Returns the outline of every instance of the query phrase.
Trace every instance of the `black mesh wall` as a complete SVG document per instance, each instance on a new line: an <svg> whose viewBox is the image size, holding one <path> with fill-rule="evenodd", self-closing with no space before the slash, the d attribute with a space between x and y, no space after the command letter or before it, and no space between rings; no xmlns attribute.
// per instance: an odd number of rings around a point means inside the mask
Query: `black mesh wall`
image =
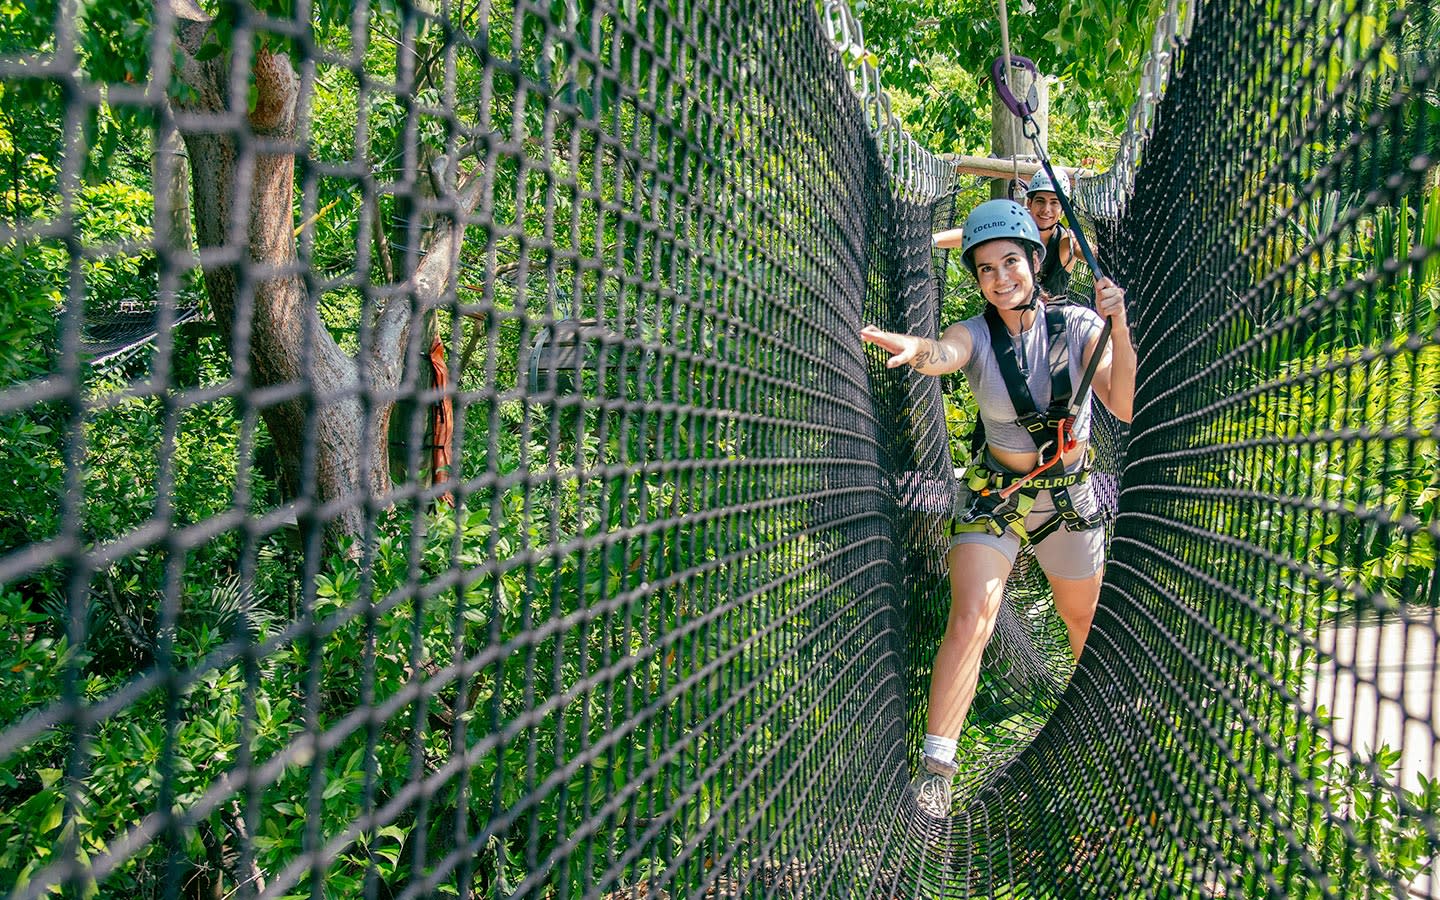
<svg viewBox="0 0 1440 900"><path fill-rule="evenodd" d="M862 324L936 335L946 267L929 237L967 211L857 92L818 9L795 3L160 4L91 0L0 9L0 485L0 888L10 896L263 897L1426 897L1437 834L1434 748L1437 448L1440 431L1440 203L1435 16L1420 3L1217 3L1168 14L1163 102L1153 96L1115 171L1081 190L1101 259L1127 289L1141 368L1134 425L1096 427L1102 493L1118 505L1100 614L1076 669L1030 556L1022 553L965 736L954 816L923 823L902 799L917 759L931 657L944 629L953 464L939 380L887 368L856 337ZM124 316L146 325L118 356L95 337Z"/></svg>

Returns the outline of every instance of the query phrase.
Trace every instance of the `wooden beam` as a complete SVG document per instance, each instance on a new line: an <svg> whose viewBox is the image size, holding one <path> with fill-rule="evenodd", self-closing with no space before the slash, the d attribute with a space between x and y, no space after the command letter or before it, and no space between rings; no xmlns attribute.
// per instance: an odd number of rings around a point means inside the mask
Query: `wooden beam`
<svg viewBox="0 0 1440 900"><path fill-rule="evenodd" d="M1042 168L1037 162L1021 161L1014 163L1007 159L1001 159L953 154L940 154L941 159L951 163L957 173L1000 179L1012 178L1017 167L1021 176L1027 179ZM1055 166L1056 171L1065 171L1074 179L1094 174L1086 169L1062 166Z"/></svg>

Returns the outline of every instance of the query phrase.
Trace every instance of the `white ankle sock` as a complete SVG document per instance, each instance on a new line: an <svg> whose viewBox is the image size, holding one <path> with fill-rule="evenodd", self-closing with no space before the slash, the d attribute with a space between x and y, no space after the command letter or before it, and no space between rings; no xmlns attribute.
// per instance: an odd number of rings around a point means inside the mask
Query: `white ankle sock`
<svg viewBox="0 0 1440 900"><path fill-rule="evenodd" d="M945 763L950 763L955 760L957 748L957 740L926 733L923 750L924 755Z"/></svg>

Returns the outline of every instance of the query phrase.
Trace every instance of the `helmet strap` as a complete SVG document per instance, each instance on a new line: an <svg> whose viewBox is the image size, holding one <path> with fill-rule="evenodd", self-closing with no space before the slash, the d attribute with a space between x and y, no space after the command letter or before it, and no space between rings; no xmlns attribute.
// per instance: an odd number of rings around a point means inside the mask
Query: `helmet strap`
<svg viewBox="0 0 1440 900"><path fill-rule="evenodd" d="M1027 264L1030 270L1032 281L1032 293L1030 298L1028 304L1022 307L1018 307L1023 313L1035 310L1040 298L1041 288L1039 278L1038 266L1035 264L1034 251L1031 251L1027 256Z"/></svg>

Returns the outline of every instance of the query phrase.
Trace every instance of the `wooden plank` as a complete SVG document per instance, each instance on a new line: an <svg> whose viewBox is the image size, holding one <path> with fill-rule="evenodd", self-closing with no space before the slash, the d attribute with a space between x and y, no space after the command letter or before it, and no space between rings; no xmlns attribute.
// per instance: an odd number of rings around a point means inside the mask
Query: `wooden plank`
<svg viewBox="0 0 1440 900"><path fill-rule="evenodd" d="M957 173L1002 179L1012 178L1017 167L1021 176L1027 179L1042 168L1037 162L1021 161L1014 163L1007 159L1002 159L954 154L940 154L941 159L953 164ZM1072 179L1094 175L1091 171L1080 168L1061 166L1054 166L1055 170L1068 172Z"/></svg>

